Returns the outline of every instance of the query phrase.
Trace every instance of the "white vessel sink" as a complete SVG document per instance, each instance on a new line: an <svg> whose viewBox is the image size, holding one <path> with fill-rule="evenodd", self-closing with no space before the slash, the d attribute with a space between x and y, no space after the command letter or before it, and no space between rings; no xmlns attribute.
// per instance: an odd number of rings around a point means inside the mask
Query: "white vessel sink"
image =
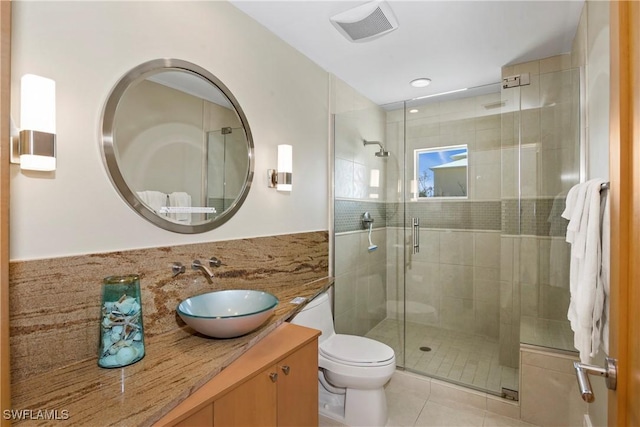
<svg viewBox="0 0 640 427"><path fill-rule="evenodd" d="M184 322L201 334L216 338L228 338L237 337L248 333L256 329L264 323L272 314L279 301L275 296L267 292L250 290L226 290L206 293L188 298L179 303L176 310Z"/></svg>

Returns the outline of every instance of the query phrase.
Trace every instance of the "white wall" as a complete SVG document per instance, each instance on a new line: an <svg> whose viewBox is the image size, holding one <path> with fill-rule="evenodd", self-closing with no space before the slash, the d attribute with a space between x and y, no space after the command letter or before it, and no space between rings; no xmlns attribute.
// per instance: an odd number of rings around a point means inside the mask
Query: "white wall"
<svg viewBox="0 0 640 427"><path fill-rule="evenodd" d="M12 85L12 116L19 124L19 78L27 72L55 79L57 83L58 170L53 174L23 174L16 165L11 169L11 260L35 259L89 253L319 230L328 228L327 144L328 134L328 73L226 2L38 2L16 1L13 6ZM183 235L162 230L143 219L124 203L110 182L102 162L99 144L100 115L109 92L121 76L140 63L163 57L184 59L206 68L224 82L237 98L248 119L255 141L255 176L248 198L236 216L219 228L203 234ZM282 194L266 187L266 169L276 166L276 145L283 143L294 145L294 185L292 194Z"/></svg>

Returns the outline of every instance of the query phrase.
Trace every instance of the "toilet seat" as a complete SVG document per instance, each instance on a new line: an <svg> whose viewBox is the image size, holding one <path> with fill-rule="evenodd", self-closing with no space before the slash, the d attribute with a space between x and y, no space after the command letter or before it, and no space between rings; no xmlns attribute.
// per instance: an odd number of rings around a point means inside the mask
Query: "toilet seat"
<svg viewBox="0 0 640 427"><path fill-rule="evenodd" d="M351 335L336 334L322 343L319 347L319 353L326 358L335 362L352 366L363 366L361 367L386 365L393 361L395 357L394 350L387 345L371 339L363 337Z"/></svg>

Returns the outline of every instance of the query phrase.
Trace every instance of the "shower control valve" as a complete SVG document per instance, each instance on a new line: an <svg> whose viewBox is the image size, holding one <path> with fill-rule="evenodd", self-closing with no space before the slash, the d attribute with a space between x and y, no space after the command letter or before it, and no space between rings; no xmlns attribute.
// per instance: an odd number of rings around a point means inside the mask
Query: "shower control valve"
<svg viewBox="0 0 640 427"><path fill-rule="evenodd" d="M375 221L369 212L365 212L362 216L362 221L364 228L370 228L372 223Z"/></svg>

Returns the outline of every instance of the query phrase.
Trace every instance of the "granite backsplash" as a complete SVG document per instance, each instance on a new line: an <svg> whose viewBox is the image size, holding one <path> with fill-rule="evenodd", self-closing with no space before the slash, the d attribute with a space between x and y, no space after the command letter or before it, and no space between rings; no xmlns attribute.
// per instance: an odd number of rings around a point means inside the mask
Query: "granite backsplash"
<svg viewBox="0 0 640 427"><path fill-rule="evenodd" d="M328 233L324 231L313 232L206 243L123 251L30 261L18 261L10 263L10 333L12 382L20 381L32 375L63 367L75 362L97 356L99 333L101 290L102 278L111 275L140 274L145 338L186 327L175 311L177 304L186 297L215 290L234 289L260 289L286 283L304 284L328 276ZM210 284L202 272L189 268L194 259L206 260L213 256L223 261L221 266L213 269L215 277ZM175 261L187 265L186 272L173 277L171 267Z"/></svg>

